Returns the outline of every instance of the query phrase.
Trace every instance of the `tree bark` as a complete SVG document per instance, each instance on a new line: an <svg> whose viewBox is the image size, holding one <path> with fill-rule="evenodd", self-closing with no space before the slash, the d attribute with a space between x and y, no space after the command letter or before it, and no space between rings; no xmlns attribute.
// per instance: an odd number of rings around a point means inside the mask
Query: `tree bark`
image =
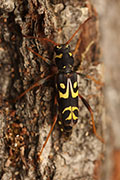
<svg viewBox="0 0 120 180"><path fill-rule="evenodd" d="M54 108L55 87L53 79L51 79L39 87L36 87L24 95L24 96L14 103L15 98L19 96L23 92L36 82L46 76L50 73L49 65L33 53L27 49L31 48L36 52L47 59L53 62L53 52L54 48L52 43L45 41L39 41L36 39L28 38L28 36L47 38L62 44L68 41L77 29L88 17L93 16L87 23L83 25L80 32L73 38L70 44L72 52L74 50L78 39L81 38L81 42L75 57L75 68L85 74L89 74L99 81L100 85L88 79L79 77L79 93L85 97L93 109L95 122L98 134L101 134L102 124L102 119L104 115L103 96L102 92L103 72L103 65L99 59L100 54L99 41L98 15L95 9L89 1L79 0L72 1L62 0L58 1L52 0L39 0L17 1L13 2L12 0L6 1L1 0L0 5L0 35L0 52L1 54L0 69L1 76L0 80L1 86L0 92L1 104L0 155L1 162L0 167L0 177L2 180L9 179L32 179L50 180L48 179L61 180L92 180L99 177L99 174L96 174L96 164L100 161L103 151L103 145L95 136L90 122L91 118L89 113L81 102L79 104L79 120L77 124L73 129L72 135L68 138L61 134L57 123L42 154L40 160L37 159L37 154L41 149L53 122Z"/></svg>
<svg viewBox="0 0 120 180"><path fill-rule="evenodd" d="M99 12L100 17L101 37L101 43L103 54L103 59L105 63L105 98L106 114L105 118L106 128L105 135L106 143L106 147L105 158L101 179L108 180L119 180L120 178L120 139L119 141L120 134L120 130L119 132L120 126L120 85L119 80L120 60L119 62L120 53L119 48L120 50L120 32L119 34L120 28L119 16L120 8L120 3L118 0L114 1L113 0L109 1L108 0L104 1L105 0L96 2L96 7Z"/></svg>

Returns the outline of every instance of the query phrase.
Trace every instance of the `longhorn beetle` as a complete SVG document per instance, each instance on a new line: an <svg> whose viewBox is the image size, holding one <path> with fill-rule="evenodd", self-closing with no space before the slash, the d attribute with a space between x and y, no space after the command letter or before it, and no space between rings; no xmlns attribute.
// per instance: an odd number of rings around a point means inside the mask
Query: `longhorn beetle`
<svg viewBox="0 0 120 180"><path fill-rule="evenodd" d="M23 96L29 91L35 87L37 86L41 86L43 84L49 79L54 76L55 78L55 82L56 92L57 92L54 99L54 103L55 107L58 103L59 119L60 130L66 132L71 134L73 126L77 123L78 119L78 113L79 109L78 104L78 96L82 101L83 103L91 114L91 117L93 128L94 133L98 139L102 142L104 142L103 138L97 134L94 121L92 109L91 108L87 101L78 93L78 88L77 75L82 75L82 74L75 72L74 72L73 68L74 60L73 56L78 48L78 47L80 43L80 38L77 43L75 50L73 54L70 52L70 48L69 45L68 45L81 28L84 24L88 22L92 17L89 17L84 23L79 26L79 27L68 41L64 44L58 44L51 40L46 38L42 38L24 35L24 37L28 38L29 39L36 39L40 41L45 41L49 42L54 45L54 51L56 55L55 57L55 61L57 69L57 70L52 71L52 73L46 77L45 77L34 84L15 99L14 102L15 102ZM40 152L38 154L38 159L40 159L40 157L54 127L58 118L56 113L54 117L54 120L52 126L44 143L42 147ZM46 62L54 67L55 65L51 63L52 62L43 57L39 54L32 50L31 48L27 47L27 49L33 53L38 56ZM89 78L89 77L84 75L85 77Z"/></svg>

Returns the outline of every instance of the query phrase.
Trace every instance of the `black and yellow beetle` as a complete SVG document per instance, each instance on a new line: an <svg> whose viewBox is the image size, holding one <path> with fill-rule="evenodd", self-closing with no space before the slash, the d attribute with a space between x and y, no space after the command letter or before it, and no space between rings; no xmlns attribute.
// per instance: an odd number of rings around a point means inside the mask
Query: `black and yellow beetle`
<svg viewBox="0 0 120 180"><path fill-rule="evenodd" d="M79 27L72 36L66 43L61 45L49 39L45 38L39 38L31 36L25 36L26 38L31 39L37 39L40 41L45 41L50 42L54 45L55 59L55 65L50 61L46 59L39 54L32 50L31 48L27 47L27 49L41 58L52 66L56 66L57 70L52 71L52 73L46 77L32 85L32 86L15 99L14 102L19 99L32 89L37 86L41 86L47 80L54 76L55 78L56 95L54 99L54 105L58 107L58 113L55 114L53 124L43 145L40 152L38 154L38 159L40 159L40 157L52 131L55 125L57 120L58 120L58 124L60 125L60 129L61 131L66 133L71 134L73 126L77 123L78 119L78 114L79 110L78 103L78 98L80 98L86 107L89 111L91 115L91 117L93 128L94 133L98 139L102 142L104 142L103 138L98 135L96 131L92 110L90 106L87 102L78 92L78 86L77 75L81 75L80 73L74 72L73 68L74 62L73 54L71 53L69 45L68 45L81 28L91 17L89 17L84 23L79 26ZM75 50L75 52L80 43L79 39L78 41Z"/></svg>
<svg viewBox="0 0 120 180"><path fill-rule="evenodd" d="M78 117L78 87L77 76L76 72L73 72L73 69L74 59L71 52L70 51L70 47L67 45L62 45L58 46L55 46L55 48L54 50L56 54L55 59L55 61L59 71L57 75L56 76L56 84L57 96L59 107L59 120L58 122L61 127L60 130L63 131L67 132L71 132L72 130L73 125L77 123Z"/></svg>

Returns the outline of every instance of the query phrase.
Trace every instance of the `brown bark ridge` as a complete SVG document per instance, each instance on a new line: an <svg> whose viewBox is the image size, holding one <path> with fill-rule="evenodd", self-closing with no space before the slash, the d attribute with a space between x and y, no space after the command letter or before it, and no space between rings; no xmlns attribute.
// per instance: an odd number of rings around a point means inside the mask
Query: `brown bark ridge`
<svg viewBox="0 0 120 180"><path fill-rule="evenodd" d="M55 94L54 87L54 82L52 78L40 87L36 87L27 93L15 103L13 103L14 99L32 85L44 76L50 74L49 65L33 53L31 53L26 47L30 47L36 52L52 62L53 56L53 46L50 42L42 41L41 42L36 39L28 39L22 35L47 38L59 43L65 43L73 34L80 24L84 22L89 16L94 16L83 27L83 29L73 39L70 44L72 52L74 50L77 40L81 37L81 42L75 58L75 68L85 74L88 74L92 76L97 80L102 81L103 66L99 59L100 52L99 45L98 15L89 1L80 0L59 0L61 1L47 0L5 1L1 0L0 5L0 82L1 86L0 93L1 106L0 115L1 119L0 134L0 179L4 180L13 179L27 179L31 180L35 179L46 180L78 180L92 180L96 178L94 173L96 165L100 158L103 150L103 144L97 139L93 133L92 127L90 123L90 115L80 100L79 105L79 120L73 131L72 135L67 139L61 134L57 123L42 154L40 161L37 161L37 154L40 150L53 122L54 107L53 104ZM95 82L85 78L79 77L79 88L80 94L84 96L92 107L98 134L101 134L103 111L103 102L102 85L95 84Z"/></svg>

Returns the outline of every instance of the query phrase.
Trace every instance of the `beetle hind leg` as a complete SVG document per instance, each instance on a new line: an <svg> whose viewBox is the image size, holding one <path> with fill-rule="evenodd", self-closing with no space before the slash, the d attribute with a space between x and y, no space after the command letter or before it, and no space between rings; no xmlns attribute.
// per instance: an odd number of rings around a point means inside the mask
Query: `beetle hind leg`
<svg viewBox="0 0 120 180"><path fill-rule="evenodd" d="M104 139L100 136L98 135L96 129L94 119L93 112L90 106L86 100L79 94L79 96L83 103L90 113L91 114L91 118L92 122L93 130L94 133L97 138L98 139L103 143L104 143Z"/></svg>

